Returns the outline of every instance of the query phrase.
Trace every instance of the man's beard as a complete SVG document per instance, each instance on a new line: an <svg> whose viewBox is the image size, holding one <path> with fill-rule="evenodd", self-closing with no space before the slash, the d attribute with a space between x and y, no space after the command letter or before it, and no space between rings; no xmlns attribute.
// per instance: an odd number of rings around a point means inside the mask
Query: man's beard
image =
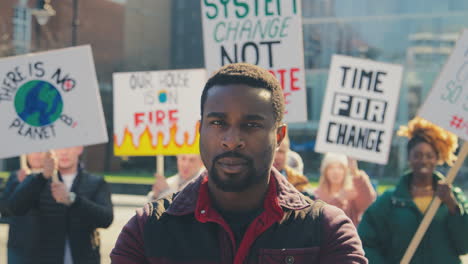
<svg viewBox="0 0 468 264"><path fill-rule="evenodd" d="M226 152L219 155L214 158L212 164L211 168L209 172L210 178L216 186L216 187L225 192L241 192L247 189L251 186L256 184L260 182L264 179L264 175L268 173L268 168L262 171L258 172L255 167L252 159L236 152ZM233 175L232 176L232 180L230 179L222 180L219 175L215 165L219 159L228 157L240 158L246 161L247 165L247 173L246 177L240 180Z"/></svg>

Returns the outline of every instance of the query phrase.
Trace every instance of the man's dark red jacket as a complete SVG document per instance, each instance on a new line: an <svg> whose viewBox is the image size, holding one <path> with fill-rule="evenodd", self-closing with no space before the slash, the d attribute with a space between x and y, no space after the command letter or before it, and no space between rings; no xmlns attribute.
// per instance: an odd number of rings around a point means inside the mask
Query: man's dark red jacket
<svg viewBox="0 0 468 264"><path fill-rule="evenodd" d="M263 212L251 223L238 247L231 229L222 217L214 208L208 192L208 178L206 172L179 193L147 205L134 216L123 229L111 254L112 263L149 263L153 264L232 263L236 264L247 263L284 263L288 264L311 263L367 263L360 239L352 222L340 209L319 201L312 201L301 194L276 170L272 169L269 187L264 202Z"/></svg>

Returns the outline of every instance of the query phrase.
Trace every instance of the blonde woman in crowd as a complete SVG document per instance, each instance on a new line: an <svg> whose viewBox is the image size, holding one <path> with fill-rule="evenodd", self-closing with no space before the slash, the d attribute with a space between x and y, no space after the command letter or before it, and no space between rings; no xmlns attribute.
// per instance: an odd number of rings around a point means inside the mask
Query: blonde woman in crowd
<svg viewBox="0 0 468 264"><path fill-rule="evenodd" d="M345 155L334 153L326 153L322 161L320 170L321 174L318 187L314 193L317 199L322 200L343 210L346 214L353 222L357 226L363 213L367 208L376 199L376 193L371 183L368 175L364 171L357 169L357 162L352 159L348 159Z"/></svg>

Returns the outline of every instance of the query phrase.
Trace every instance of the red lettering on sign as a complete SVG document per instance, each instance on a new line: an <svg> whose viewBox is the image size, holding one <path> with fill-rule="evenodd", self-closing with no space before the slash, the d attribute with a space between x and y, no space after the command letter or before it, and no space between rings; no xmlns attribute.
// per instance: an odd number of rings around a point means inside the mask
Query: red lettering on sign
<svg viewBox="0 0 468 264"><path fill-rule="evenodd" d="M296 72L299 72L299 68L292 68L290 72L290 86L292 91L296 91L300 90L300 87L297 87L295 83L299 80L295 75Z"/></svg>
<svg viewBox="0 0 468 264"><path fill-rule="evenodd" d="M142 117L144 116L144 113L135 113L134 116L134 123L136 128L140 123L143 123Z"/></svg>
<svg viewBox="0 0 468 264"><path fill-rule="evenodd" d="M146 125L151 124L162 125L166 123L172 124L178 122L179 118L178 117L178 109L171 109L169 110L158 110L146 112L139 112L134 114L134 123L135 127L140 126L138 125L144 124Z"/></svg>
<svg viewBox="0 0 468 264"><path fill-rule="evenodd" d="M290 69L283 69L269 70L270 73L278 79L283 90L297 91L301 90L301 87L297 86L297 81L298 83L299 79L296 74L301 70L298 68L292 68ZM286 84L289 84L289 89L286 89Z"/></svg>

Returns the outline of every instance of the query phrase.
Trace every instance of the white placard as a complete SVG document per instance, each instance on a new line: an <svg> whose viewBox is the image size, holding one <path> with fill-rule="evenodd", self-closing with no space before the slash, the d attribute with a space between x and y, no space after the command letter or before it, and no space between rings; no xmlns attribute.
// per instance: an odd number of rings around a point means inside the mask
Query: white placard
<svg viewBox="0 0 468 264"><path fill-rule="evenodd" d="M403 70L402 66L338 55L334 55L332 59L325 98L321 114L320 124L315 148L316 152L336 152L345 154L359 160L383 164L387 163L390 150L394 124L398 102Z"/></svg>
<svg viewBox="0 0 468 264"><path fill-rule="evenodd" d="M468 141L468 29L465 29L457 42L453 51L445 65L434 84L428 96L418 114L425 119L455 134L466 141Z"/></svg>
<svg viewBox="0 0 468 264"><path fill-rule="evenodd" d="M194 153L199 153L199 143L198 122L200 118L200 103L201 95L206 79L206 70L202 69L187 70L116 73L113 74L114 90L114 155L137 156L172 155Z"/></svg>
<svg viewBox="0 0 468 264"><path fill-rule="evenodd" d="M82 46L53 51L0 59L0 158L11 157L26 153L44 151L59 148L104 143L108 140L91 48L90 46Z"/></svg>
<svg viewBox="0 0 468 264"><path fill-rule="evenodd" d="M307 122L306 87L304 65L303 43L301 13L301 0L275 1L259 1L255 0L235 1L226 1L223 5L222 1L206 0L201 0L202 10L203 29L205 64L209 75L224 65L237 62L245 62L258 65L270 71L280 82L283 88L286 104L285 122Z"/></svg>

